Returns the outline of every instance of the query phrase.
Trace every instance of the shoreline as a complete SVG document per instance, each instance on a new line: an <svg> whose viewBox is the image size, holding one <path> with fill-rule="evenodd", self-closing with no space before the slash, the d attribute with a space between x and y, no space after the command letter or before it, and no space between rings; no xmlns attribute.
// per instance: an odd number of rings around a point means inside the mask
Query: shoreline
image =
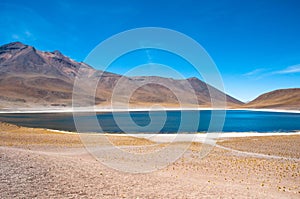
<svg viewBox="0 0 300 199"><path fill-rule="evenodd" d="M43 108L39 109L22 109L10 110L8 109L4 110L0 110L0 114L13 114L20 113L18 114L27 113L74 113L97 112L101 113L101 112L105 113L110 112L133 112L154 111L189 111L214 110L235 111L233 110L242 111L251 111L270 112L291 113L300 113L300 110L296 110L274 109L266 109L250 108L246 108L242 109L238 108L237 109L233 108L224 109L220 108L211 108L207 107L209 108L165 108L161 109L145 108L138 108L120 109L98 108L78 108L72 109L74 108L56 109L47 109Z"/></svg>
<svg viewBox="0 0 300 199"><path fill-rule="evenodd" d="M281 133L250 133L252 132L246 133L240 133L236 132L228 133L210 133L211 136L207 136L207 134L123 134L125 135L134 137L147 139L154 142L161 143L167 143L175 141L176 142L182 142L201 143L205 143L203 142L215 144L211 140L217 141L221 141L217 139L221 139L240 138L247 137L252 137L283 136L296 135L300 135L300 130L299 132ZM114 134L104 134L109 136L113 136Z"/></svg>
<svg viewBox="0 0 300 199"><path fill-rule="evenodd" d="M217 133L210 133L211 136L207 137L207 133L187 134L132 134L125 134L127 133L122 134L116 133L118 134L106 133L86 133L89 135L100 135L109 136L122 137L126 136L138 138L142 138L147 139L154 142L163 143L171 142L175 140L177 141L175 142L186 142L184 141L192 142L196 142L203 143L206 139L206 141L210 139L216 140L221 139L237 138L248 137L258 137L277 136L281 136L300 135L300 131L296 131L298 132L284 132L273 133L275 132L269 133L247 132L239 132ZM66 134L73 134L84 135L85 133L70 132L66 131L57 130L49 129L44 129L51 132Z"/></svg>

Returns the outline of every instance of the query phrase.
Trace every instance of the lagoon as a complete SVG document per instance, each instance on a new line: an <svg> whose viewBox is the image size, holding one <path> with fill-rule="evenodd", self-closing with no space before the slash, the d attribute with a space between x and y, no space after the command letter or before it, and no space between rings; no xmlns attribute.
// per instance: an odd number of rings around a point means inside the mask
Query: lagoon
<svg viewBox="0 0 300 199"><path fill-rule="evenodd" d="M130 111L128 115L127 112L107 112L97 113L96 116L102 129L94 127L91 124L95 118L91 113L81 113L76 115L82 128L83 124L87 132L128 133L164 133L166 134L180 132L185 132L189 133L198 132L213 132L215 128L208 129L213 111L216 121L221 123L224 116L224 125L221 132L291 132L300 130L300 113L282 112L257 111L241 110L228 110L224 111L220 110L185 110L181 111L177 110L171 110L167 111ZM34 127L76 132L76 129L72 113L0 113L0 121L7 122L28 127ZM134 125L130 125L130 118ZM181 120L183 116L184 120Z"/></svg>

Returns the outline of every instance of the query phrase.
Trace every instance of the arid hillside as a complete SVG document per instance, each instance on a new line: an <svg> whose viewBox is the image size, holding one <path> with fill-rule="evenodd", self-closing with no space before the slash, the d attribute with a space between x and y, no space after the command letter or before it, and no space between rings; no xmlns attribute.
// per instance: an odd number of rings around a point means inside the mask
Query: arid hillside
<svg viewBox="0 0 300 199"><path fill-rule="evenodd" d="M154 104L159 104L171 107L176 107L180 104L189 107L211 107L211 98L214 99L217 105L227 98L227 106L235 106L242 105L243 103L206 84L202 81L196 78L192 78L179 80L154 76L132 77L127 77L107 72L99 71L84 63L75 61L65 56L58 51L50 52L39 51L33 47L17 42L0 46L0 108L50 107L67 107L72 106L73 88L75 78L83 80L82 84L77 85L76 93L77 99L80 99L78 106L86 106L95 104L100 107L110 105L114 93L113 101L120 104L128 103L133 106L150 106ZM96 94L93 98L93 86L89 83L97 81ZM129 98L123 97L128 95Z"/></svg>
<svg viewBox="0 0 300 199"><path fill-rule="evenodd" d="M252 101L244 105L243 107L252 108L276 108L287 109L300 110L300 88L293 88L291 89L283 89L277 90L263 94L258 97Z"/></svg>

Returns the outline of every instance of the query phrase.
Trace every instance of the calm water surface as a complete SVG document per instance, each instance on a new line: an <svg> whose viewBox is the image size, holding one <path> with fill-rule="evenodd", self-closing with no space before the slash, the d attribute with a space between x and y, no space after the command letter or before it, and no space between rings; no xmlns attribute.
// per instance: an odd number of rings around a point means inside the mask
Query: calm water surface
<svg viewBox="0 0 300 199"><path fill-rule="evenodd" d="M300 130L300 113L294 113L264 112L258 111L228 110L226 114L223 132L287 132ZM0 121L4 121L23 126L32 127L36 127L53 129L71 131L76 131L72 113L23 113L21 114L0 114ZM160 133L172 133L177 132L180 126L181 117L184 115L191 115L191 117L184 121L184 125L181 126L180 131L183 132L195 132L195 125L198 132L207 132L211 117L212 111L208 110L202 111L182 111L166 111L166 122L160 130ZM112 114L111 111L107 113L98 113L97 118L101 127L104 132L117 133L124 132L124 128L119 128L114 119L115 117L128 119L128 114L120 112ZM140 133L147 133L157 132L153 126L146 127L150 124L151 119L148 111L136 112L130 112L131 119L139 126L144 127L143 130L139 130ZM81 115L80 116L81 124L86 125L89 132L99 132L99 128L90 128L90 124L93 118L90 114L86 113ZM165 113L160 111L151 112L152 122L156 121L160 121L164 119ZM137 128L125 124L126 132L136 132ZM217 120L221 118L224 111L215 111ZM199 123L195 122L194 118L195 114L200 117Z"/></svg>

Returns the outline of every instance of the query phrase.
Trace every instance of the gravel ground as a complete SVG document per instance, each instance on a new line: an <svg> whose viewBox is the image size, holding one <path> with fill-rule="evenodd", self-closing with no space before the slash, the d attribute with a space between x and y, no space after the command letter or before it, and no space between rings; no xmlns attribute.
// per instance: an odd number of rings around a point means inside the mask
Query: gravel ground
<svg viewBox="0 0 300 199"><path fill-rule="evenodd" d="M269 138L257 137L257 146L244 138L232 139L218 143L225 146L230 150L215 147L211 153L204 158L198 157L202 144L193 144L187 152L174 163L160 170L144 174L134 174L117 171L105 166L91 156L80 143L80 138L75 134L68 134L54 133L46 130L26 128L0 123L0 198L268 198L300 198L300 162L296 160L277 159L251 156L251 152L247 155L241 155L229 149L253 152L258 152L285 157L289 156L296 157L300 150L298 146L293 147L293 152L278 153L278 146L285 145L291 142L300 141L300 136L295 136L291 139L287 136L274 139L270 138L271 143L265 153L265 148L258 148L266 145ZM144 149L140 153L147 152L147 147L151 148L154 143L141 139L123 137L117 138L113 137L111 140L118 145L134 151L137 145ZM239 147L243 143L249 143L243 145L243 149ZM163 144L155 147L163 147Z"/></svg>

